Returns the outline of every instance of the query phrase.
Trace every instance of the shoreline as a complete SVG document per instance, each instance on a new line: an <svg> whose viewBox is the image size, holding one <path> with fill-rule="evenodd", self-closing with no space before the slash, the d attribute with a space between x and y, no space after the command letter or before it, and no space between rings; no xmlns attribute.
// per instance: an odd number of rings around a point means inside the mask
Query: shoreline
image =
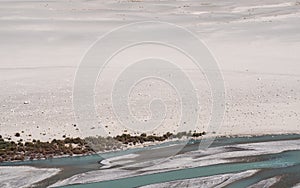
<svg viewBox="0 0 300 188"><path fill-rule="evenodd" d="M82 139L78 137L76 138L70 138L68 137L63 140L58 140L54 139L50 142L43 142L39 140L33 140L33 142L24 142L20 141L16 142L4 139L0 135L0 163L6 161L19 161L39 159L51 159L55 157L63 156L70 155L68 156L79 155L88 155L101 152L122 150L131 148L139 144L144 147L147 145L155 144L155 142L160 142L174 139L179 138L179 139L186 136L190 136L195 138L200 137L206 134L205 132L198 133L189 131L190 132L182 132L175 134L168 132L161 136L153 135L148 135L144 133L139 136L133 136L129 134L124 134L113 137L89 137Z"/></svg>
<svg viewBox="0 0 300 188"><path fill-rule="evenodd" d="M32 159L16 160L4 161L0 162L0 166L14 165L20 162L37 161L42 161L54 159L59 159L72 158L90 156L95 155L99 155L99 156L103 155L107 156L108 155L122 152L139 151L140 149L147 148L151 149L155 148L159 148L168 147L173 145L184 144L193 144L200 143L202 139L208 139L213 137L209 135L205 135L200 138L195 138L191 137L178 139L179 138L168 139L163 141L147 142L142 144L130 145L123 145L123 147L116 150L108 150L100 152L96 152L94 151L86 153L80 154L70 154L56 155L52 157L42 158L37 159L37 158ZM241 138L258 139L259 142L259 138L271 137L275 139L271 139L263 140L267 142L270 141L278 140L277 137L291 137L287 139L285 138L282 140L288 140L298 138L300 139L300 134L296 133L288 133L286 134L271 134L249 135L223 135L213 136L215 139L210 147L214 147L218 146L218 142L221 140L232 139L230 138L237 139ZM37 153L38 155L43 153Z"/></svg>

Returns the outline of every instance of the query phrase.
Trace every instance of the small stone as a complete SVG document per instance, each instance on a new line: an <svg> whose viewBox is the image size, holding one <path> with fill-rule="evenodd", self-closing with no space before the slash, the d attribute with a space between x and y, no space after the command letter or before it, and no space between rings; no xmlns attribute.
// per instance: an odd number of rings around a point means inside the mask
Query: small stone
<svg viewBox="0 0 300 188"><path fill-rule="evenodd" d="M29 104L31 102L27 101L24 101L24 104Z"/></svg>

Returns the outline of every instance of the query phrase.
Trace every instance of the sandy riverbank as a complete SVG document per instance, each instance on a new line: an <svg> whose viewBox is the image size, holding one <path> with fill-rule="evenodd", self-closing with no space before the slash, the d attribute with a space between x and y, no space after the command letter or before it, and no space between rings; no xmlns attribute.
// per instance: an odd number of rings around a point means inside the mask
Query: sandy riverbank
<svg viewBox="0 0 300 188"><path fill-rule="evenodd" d="M299 57L300 43L299 4L292 1L233 1L227 2L212 1L208 2L190 1L139 2L123 1L94 1L88 2L82 1L70 2L66 1L40 2L5 1L1 2L0 25L0 55L1 59L0 66L0 134L15 141L21 139L28 141L34 139L49 141L55 138L61 139L63 135L70 137L77 137L96 136L100 126L108 126L104 128L113 135L122 134L126 128L121 126L111 109L109 87L106 87L112 74L117 68L113 66L105 72L103 82L99 82L96 88L96 106L101 124L84 127L78 125L74 116L72 102L72 90L76 69L87 48L102 34L118 26L136 21L153 20L171 22L187 28L193 32L206 43L218 61L223 76L226 89L226 108L222 127L217 131L219 135L251 135L291 133L300 133L300 87L300 70ZM165 88L158 84L153 83L151 89L143 84L135 89L133 95L137 97L132 102L133 106L139 106L152 97L161 96L170 107L165 122L161 128L152 132L159 135L169 131L176 131L178 109L174 110L178 105L173 91ZM199 80L195 84L199 92L201 109L196 130L201 131L206 131L211 108L209 90L202 75L194 69L186 70L194 80ZM149 119L149 111L145 110L138 114L141 119ZM15 137L15 133L20 133L20 137Z"/></svg>
<svg viewBox="0 0 300 188"><path fill-rule="evenodd" d="M43 180L55 175L56 174L61 170L58 169L44 168L37 168L25 166L16 166L14 167L10 166L8 167L4 166L0 166L0 173L1 179L0 186L3 188L20 187L28 187L35 183Z"/></svg>

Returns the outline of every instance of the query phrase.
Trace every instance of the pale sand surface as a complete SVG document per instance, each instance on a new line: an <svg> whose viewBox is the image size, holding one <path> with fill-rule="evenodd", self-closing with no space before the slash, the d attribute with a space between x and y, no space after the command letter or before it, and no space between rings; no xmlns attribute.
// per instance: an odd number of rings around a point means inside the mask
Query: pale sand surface
<svg viewBox="0 0 300 188"><path fill-rule="evenodd" d="M147 186L143 186L140 188L160 188L177 187L181 187L200 188L219 188L224 187L235 181L248 177L256 173L255 169L243 172L234 174L229 174L210 176L211 177L197 178L184 180L168 182L164 183L148 185Z"/></svg>
<svg viewBox="0 0 300 188"><path fill-rule="evenodd" d="M39 139L47 141L56 138L62 138L62 135L85 137L91 135L97 135L97 130L100 124L87 127L73 126L76 122L73 111L72 100L72 88L77 66L89 46L100 36L111 29L121 25L138 21L153 20L171 22L187 28L203 40L217 59L224 78L226 90L226 108L223 125L217 133L221 135L243 135L291 133L300 133L300 55L300 5L293 0L259 1L195 1L187 1L141 1L137 2L125 1L52 1L48 2L32 1L0 1L0 16L0 132L3 137L12 137L13 141L21 138L25 140ZM103 83L99 82L96 89L97 108L102 124L108 126L107 131L113 134L121 134L125 128L121 127L109 106L109 81L114 71L118 71L118 66L112 67L104 75ZM163 85L154 85L151 89L142 84L132 94L137 96L133 102L137 106L146 99L141 93L156 96L161 95L171 107L163 126L157 130L158 134L168 131L176 130L177 120L175 115L179 112L171 108L176 106L174 91L166 89ZM199 131L206 130L211 107L209 100L209 89L201 74L195 70L189 68L189 76L200 81L195 84L198 89L201 100L201 109L197 127ZM146 119L149 115L146 110L140 112L139 117ZM13 137L16 132L22 133L20 138ZM29 104L23 103L29 100Z"/></svg>
<svg viewBox="0 0 300 188"><path fill-rule="evenodd" d="M209 177L201 178L190 179L178 181L168 182L159 184L155 184L141 187L144 188L158 188L179 187L203 188L219 188L224 187L237 180L251 176L255 171L251 170L250 171L240 172L242 173L232 174L218 175ZM271 178L267 180L264 180L249 187L249 188L262 187L269 187L274 184L278 181L276 177L275 178Z"/></svg>
<svg viewBox="0 0 300 188"><path fill-rule="evenodd" d="M26 166L21 166L9 167L1 166L0 169L0 177L1 175L0 187L4 188L19 187L29 187L33 184L48 178L55 175L56 174L61 170L57 169L53 169L47 168L48 169L30 167Z"/></svg>

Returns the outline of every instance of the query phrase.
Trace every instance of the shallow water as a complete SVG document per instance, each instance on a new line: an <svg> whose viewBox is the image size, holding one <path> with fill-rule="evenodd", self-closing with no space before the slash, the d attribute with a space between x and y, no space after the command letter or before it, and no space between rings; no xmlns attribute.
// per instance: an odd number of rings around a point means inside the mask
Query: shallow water
<svg viewBox="0 0 300 188"><path fill-rule="evenodd" d="M200 167L178 170L172 171L139 176L119 179L118 180L106 181L95 183L83 185L78 185L64 186L67 187L78 188L85 187L83 188L96 187L122 187L126 188L137 187L157 183L179 180L216 175L222 174L233 173L237 173L243 171L257 169L267 169L272 170L263 176L259 174L247 179L240 180L232 184L228 185L228 187L246 187L268 178L278 175L290 173L300 173L300 150L297 151L289 151L277 154L269 155L263 161L247 163L236 163L222 164ZM289 184L297 184L300 180L295 177L293 182L289 182ZM257 156L258 159L265 156Z"/></svg>

